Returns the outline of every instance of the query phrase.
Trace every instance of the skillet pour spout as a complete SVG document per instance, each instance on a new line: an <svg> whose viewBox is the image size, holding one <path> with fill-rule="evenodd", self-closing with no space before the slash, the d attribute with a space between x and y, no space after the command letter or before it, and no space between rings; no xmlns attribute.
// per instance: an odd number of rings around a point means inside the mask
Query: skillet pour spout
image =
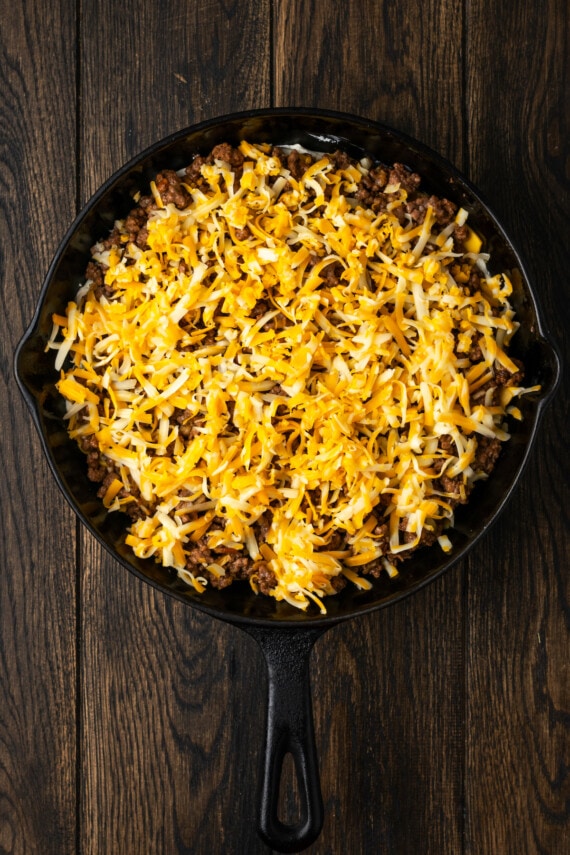
<svg viewBox="0 0 570 855"><path fill-rule="evenodd" d="M541 319L536 297L521 259L505 231L473 185L448 162L421 143L382 124L346 114L308 109L269 109L232 114L183 129L143 151L110 177L81 211L63 239L47 273L35 314L15 353L15 377L31 414L52 472L67 501L89 531L124 568L158 590L214 617L235 624L253 636L261 647L268 665L269 687L266 746L260 798L260 836L277 851L292 852L306 848L320 833L323 815L311 709L308 662L313 643L328 627L387 606L434 580L467 553L501 513L525 468L544 410L554 395L560 376L560 360ZM84 455L69 437L65 425L63 403L55 388L58 377L51 352L46 352L54 313L62 314L84 280L91 247L132 209L134 193L144 190L159 170L185 168L196 154L206 154L223 141L235 145L244 140L287 146L297 144L314 151L332 152L340 148L356 159L364 156L386 164L400 162L422 176L424 189L469 210L469 222L489 247L491 272L507 271L513 284L512 302L520 324L510 352L525 364L525 385L541 387L520 399L521 420L508 425L511 434L488 481L475 487L470 503L457 509L449 553L430 548L418 550L396 578L381 577L366 591L350 586L326 601L327 615L301 612L284 602L256 595L246 583L235 583L225 592L208 588L202 595L189 588L175 573L149 559L137 558L125 544L126 520L120 513L108 514L87 475ZM276 809L283 758L291 752L297 771L302 804L300 820L291 827L281 822Z"/></svg>

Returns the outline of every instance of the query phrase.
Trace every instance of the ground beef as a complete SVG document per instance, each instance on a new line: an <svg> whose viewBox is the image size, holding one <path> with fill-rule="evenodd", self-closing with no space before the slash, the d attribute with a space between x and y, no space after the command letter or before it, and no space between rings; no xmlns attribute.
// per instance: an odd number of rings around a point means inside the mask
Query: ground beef
<svg viewBox="0 0 570 855"><path fill-rule="evenodd" d="M201 189L207 190L209 186L207 180L202 176L201 171L203 166L213 163L213 158L211 154L205 157L200 155L195 156L191 163L186 169L184 175L184 184Z"/></svg>
<svg viewBox="0 0 570 855"><path fill-rule="evenodd" d="M267 537L271 524L271 515L269 512L265 512L256 522L256 531L258 542L263 543L266 541Z"/></svg>
<svg viewBox="0 0 570 855"><path fill-rule="evenodd" d="M233 182L234 191L238 189L240 180L243 173L243 169L244 157L241 151L227 143L223 143L214 147L211 153L209 160L221 160L230 165L234 177Z"/></svg>
<svg viewBox="0 0 570 855"><path fill-rule="evenodd" d="M104 286L104 273L102 265L96 261L90 261L87 266L85 275L87 279L92 280L93 284L98 288Z"/></svg>
<svg viewBox="0 0 570 855"><path fill-rule="evenodd" d="M272 589L276 587L277 583L277 580L273 571L269 568L265 562L260 562L256 568L257 583L260 591L264 594L269 594Z"/></svg>
<svg viewBox="0 0 570 855"><path fill-rule="evenodd" d="M115 478L121 478L119 473L112 461L102 456L98 448L97 438L93 435L79 439L79 446L86 453L87 463L87 477L93 482L100 485L97 491L97 496L102 499L108 488ZM123 487L118 494L119 498L131 497L135 500L124 505L124 511L134 520L142 518L152 512L152 504L146 502L142 499L139 489L132 480L128 490Z"/></svg>
<svg viewBox="0 0 570 855"><path fill-rule="evenodd" d="M433 207L436 220L439 225L444 226L449 225L454 220L457 210L457 206L448 199L431 196L430 201Z"/></svg>
<svg viewBox="0 0 570 855"><path fill-rule="evenodd" d="M107 237L100 241L97 247L102 246L106 250L110 249L115 246L118 246L120 242L120 233L118 228L114 227L111 231Z"/></svg>
<svg viewBox="0 0 570 855"><path fill-rule="evenodd" d="M186 208L189 202L190 198L188 191L184 188L178 175L174 170L165 170L157 174L155 181L157 190L164 204L174 203L177 208L182 209Z"/></svg>
<svg viewBox="0 0 570 855"><path fill-rule="evenodd" d="M145 225L139 232L135 240L136 245L141 249L144 250L148 248L148 230Z"/></svg>
<svg viewBox="0 0 570 855"><path fill-rule="evenodd" d="M95 483L103 482L107 474L107 467L105 463L101 461L101 458L98 452L90 452L87 456L88 478Z"/></svg>
<svg viewBox="0 0 570 855"><path fill-rule="evenodd" d="M446 226L453 223L458 207L449 200L419 191L420 177L399 162L390 167L378 165L360 179L355 195L358 202L377 213L385 210L394 197L386 188L398 184L408 193L405 203L393 211L402 224L408 218L419 225L424 222L428 206L432 207L438 226ZM252 580L262 594L270 594L277 584L276 576L264 560L252 560L244 549L210 548L206 534L187 552L186 568L191 572L208 577L212 587L223 589L236 580ZM203 166L218 160L228 163L238 182L243 170L244 157L240 150L226 142L214 147L207 156L196 155L181 177L174 170L164 170L155 177L156 188L164 204L173 204L180 209L188 207L191 195L184 185L206 189L208 182L202 175ZM452 437L446 434L439 438L438 446L443 455L434 463L436 489L448 494L451 507L466 502L470 488L465 486L461 475L454 478L443 472L449 455L458 453ZM87 458L87 472L89 479L98 485L98 496L102 497L118 474L113 463L100 455L95 436L80 439L79 443ZM142 196L123 222L128 239L142 249L147 247L149 215L158 207L153 196ZM473 469L488 474L493 470L501 450L501 441L478 436ZM270 153L285 164L293 179L299 181L314 160L312 155L294 150L287 153L275 146ZM512 374L503 368L496 369L491 380L475 392L474 400L493 389L494 396L504 385L521 385L524 374L521 363L515 361L519 370ZM195 418L190 410L175 409L172 418L184 440L196 436L204 425L203 418ZM379 522L372 531L375 544L393 564L409 557L410 549L394 555L390 551L389 525ZM123 509L135 520L153 512L153 507L143 501L139 490L133 482L128 491L122 488L118 496L134 498ZM105 267L93 259L87 266L86 277L93 282L96 297L111 296L112 291L105 284ZM339 284L344 270L342 263L336 261L327 265L319 275L328 288ZM480 271L468 268L460 270L466 281L459 279L469 294L480 290L482 278ZM272 516L269 510L251 527L259 544L266 542ZM431 546L443 530L443 522L436 522L431 530L423 527L418 546ZM349 548L346 532L336 531L326 546L329 551L343 551ZM474 365L482 361L481 333L475 332L467 356ZM346 169L354 162L346 152L337 151L329 155L336 170ZM455 226L452 235L456 251L462 252L469 232L465 226ZM364 574L377 577L385 571L381 557L357 569ZM273 308L267 300L261 299L252 307L251 317L257 320ZM200 341L187 349L196 349L215 344L216 329L207 329ZM107 249L120 244L120 233L116 227L97 247ZM380 517L391 501L391 494L380 494L375 514ZM412 544L416 537L415 533L407 531L407 517L400 521L403 542ZM235 229L236 238L241 242L253 236L249 227ZM340 590L347 584L344 575L329 580L335 592ZM222 562L226 575L219 576L207 569L207 565ZM322 259L313 251L305 268L309 270ZM215 518L209 532L223 528L223 521ZM320 492L316 489L310 499L317 507L320 500ZM232 427L233 405L228 404L229 431ZM195 516L181 513L182 522L191 522ZM276 395L285 394L277 383L271 391ZM188 273L187 264L180 262L179 268L182 273ZM212 257L206 263L210 266L216 263ZM328 186L324 194L328 197L332 188ZM284 190L292 189L289 182Z"/></svg>
<svg viewBox="0 0 570 855"><path fill-rule="evenodd" d="M244 157L241 151L227 143L223 143L218 145L212 150L211 155L212 158L221 160L227 163L234 168L242 167L244 162Z"/></svg>
<svg viewBox="0 0 570 855"><path fill-rule="evenodd" d="M87 460L87 474L89 479L95 483L99 483L103 481L108 472L107 463L102 461L96 437L93 435L86 437L81 437L79 444L80 448L85 452Z"/></svg>
<svg viewBox="0 0 570 855"><path fill-rule="evenodd" d="M406 212L415 223L421 224L424 222L429 201L427 196L421 196L413 200L406 202L405 209Z"/></svg>
<svg viewBox="0 0 570 855"><path fill-rule="evenodd" d="M254 566L252 561L249 556L243 556L235 559L229 566L229 571L235 580L248 580L254 571Z"/></svg>
<svg viewBox="0 0 570 855"><path fill-rule="evenodd" d="M480 436L478 441L474 464L473 468L477 471L484 471L487 475L491 473L500 454L502 445L499 439Z"/></svg>
<svg viewBox="0 0 570 855"><path fill-rule="evenodd" d="M333 163L336 170L345 170L350 166L351 162L350 158L346 152L336 150L330 157Z"/></svg>
<svg viewBox="0 0 570 855"><path fill-rule="evenodd" d="M467 495L468 491L465 486L461 475L454 478L452 478L444 474L441 475L436 483L441 491L452 495L454 503L458 503L463 504L467 502Z"/></svg>
<svg viewBox="0 0 570 855"><path fill-rule="evenodd" d="M138 205L150 215L151 212L157 209L157 205L155 200L152 195L140 196L139 200Z"/></svg>
<svg viewBox="0 0 570 855"><path fill-rule="evenodd" d="M384 564L378 559L376 559L360 568L361 575L367 575L377 579L385 572Z"/></svg>
<svg viewBox="0 0 570 855"><path fill-rule="evenodd" d="M136 238L141 228L146 224L148 217L148 213L142 207L138 206L129 213L124 222L124 227L130 241L134 241Z"/></svg>
<svg viewBox="0 0 570 855"><path fill-rule="evenodd" d="M500 389L506 386L520 386L524 378L524 370L520 360L513 359L519 370L513 373L509 372L506 368L501 367L493 369L493 377L483 385L476 389L472 396L472 400L475 402L485 399L489 390L494 390L490 402L495 405L499 399L499 395Z"/></svg>
<svg viewBox="0 0 570 855"><path fill-rule="evenodd" d="M251 237L252 233L247 225L243 228L235 229L235 235L238 241L244 241Z"/></svg>
<svg viewBox="0 0 570 855"><path fill-rule="evenodd" d="M342 590L346 587L347 581L345 577L341 575L337 575L339 576L331 577L330 582L331 586L336 594Z"/></svg>
<svg viewBox="0 0 570 855"><path fill-rule="evenodd" d="M456 226L453 232L453 236L454 248L456 252L464 252L464 243L468 236L469 232L467 226Z"/></svg>
<svg viewBox="0 0 570 855"><path fill-rule="evenodd" d="M394 185L398 184L409 193L415 192L421 183L421 179L419 175L410 171L407 167L400 163L395 163L389 171L388 176L388 185Z"/></svg>
<svg viewBox="0 0 570 855"><path fill-rule="evenodd" d="M187 566L191 573L200 570L200 575L207 577L211 586L216 589L222 590L230 586L234 580L234 577L230 574L219 576L206 570L203 568L200 569L199 565Z"/></svg>
<svg viewBox="0 0 570 855"><path fill-rule="evenodd" d="M483 353L479 344L482 337L482 333L476 331L473 335L471 339L471 346L468 353L469 360L473 363L480 363L483 359Z"/></svg>
<svg viewBox="0 0 570 855"><path fill-rule="evenodd" d="M388 171L383 167L376 167L368 172L368 174L362 177L356 194L356 198L359 203L365 207L369 208L376 212L386 210L386 206L389 200L389 196L383 192L388 182Z"/></svg>
<svg viewBox="0 0 570 855"><path fill-rule="evenodd" d="M318 263L319 257L317 253L313 251L311 251L308 259L306 265L306 270L309 271ZM295 252L301 246L299 245L295 246Z"/></svg>
<svg viewBox="0 0 570 855"><path fill-rule="evenodd" d="M147 248L148 231L146 224L150 213L141 206L137 206L129 213L125 220L124 225L129 241L135 243L139 248L143 249Z"/></svg>
<svg viewBox="0 0 570 855"><path fill-rule="evenodd" d="M212 328L205 331L200 340L195 345L194 349L201 349L205 347L213 346L216 342L216 329Z"/></svg>
<svg viewBox="0 0 570 855"><path fill-rule="evenodd" d="M271 305L268 301L264 300L258 300L251 311L250 314L251 317L257 320L265 314L271 310Z"/></svg>
<svg viewBox="0 0 570 855"><path fill-rule="evenodd" d="M98 443L96 438L93 434L89 436L84 436L80 438L79 443L80 447L83 451L88 452L92 450L98 450Z"/></svg>
<svg viewBox="0 0 570 855"><path fill-rule="evenodd" d="M345 535L341 532L338 531L333 533L330 541L328 545L328 549L332 551L342 551L345 547ZM318 498L316 497L312 499L313 503L318 502Z"/></svg>
<svg viewBox="0 0 570 855"><path fill-rule="evenodd" d="M450 200L443 199L425 194L418 194L406 202L405 208L406 212L414 222L421 224L424 222L428 206L432 207L437 223L442 226L445 226L452 222L456 214L457 208Z"/></svg>
<svg viewBox="0 0 570 855"><path fill-rule="evenodd" d="M468 289L472 295L480 291L482 279L481 273L477 270L472 270L469 277L468 284Z"/></svg>
<svg viewBox="0 0 570 855"><path fill-rule="evenodd" d="M102 275L101 280L93 289L93 293L96 299L100 300L102 296L109 300L113 295L115 293L113 288L109 285L105 285L105 282Z"/></svg>
<svg viewBox="0 0 570 855"><path fill-rule="evenodd" d="M288 169L295 180L299 181L313 161L313 158L308 154L302 153L296 150L292 150L289 154L286 161Z"/></svg>
<svg viewBox="0 0 570 855"><path fill-rule="evenodd" d="M375 543L382 548L383 552L387 552L389 547L389 529L388 524L384 523L376 526L373 531ZM388 495L388 501L390 498Z"/></svg>
<svg viewBox="0 0 570 855"><path fill-rule="evenodd" d="M186 556L187 559L186 566L188 570L193 571L197 569L201 570L205 570L205 565L214 563L215 559L214 555L208 547L206 537L201 537L193 548L188 550Z"/></svg>
<svg viewBox="0 0 570 855"><path fill-rule="evenodd" d="M187 564L188 569L200 570L201 574L206 574L213 588L224 589L235 581L252 579L257 585L261 593L268 595L277 584L276 576L264 561L253 561L240 551L235 550L217 550L218 556L222 553L227 554L231 551L236 553L232 560L224 565L225 575L221 576L200 567L200 554L207 555L206 551L199 552L196 556L196 562L192 568Z"/></svg>
<svg viewBox="0 0 570 855"><path fill-rule="evenodd" d="M434 545L441 533L443 527L441 522L438 522L431 531L424 526L422 529L418 546L421 547L426 546L430 546Z"/></svg>
<svg viewBox="0 0 570 855"><path fill-rule="evenodd" d="M495 376L498 386L521 386L524 379L524 368L523 364L519 359L513 358L512 361L518 367L518 371L511 373L507 369L503 368L498 369L495 373Z"/></svg>
<svg viewBox="0 0 570 855"><path fill-rule="evenodd" d="M188 411L184 412L189 414L181 421L179 431L180 435L186 439L191 439L197 436L201 433L201 430L204 426L204 418L194 416Z"/></svg>
<svg viewBox="0 0 570 855"><path fill-rule="evenodd" d="M114 472L110 472L106 471L102 480L101 485L98 491L97 495L102 498L105 494L108 488L114 480L115 476ZM127 492L123 489L122 492L124 496Z"/></svg>
<svg viewBox="0 0 570 855"><path fill-rule="evenodd" d="M323 281L329 288L340 284L342 275L344 271L344 267L341 262L336 261L321 270L320 275Z"/></svg>
<svg viewBox="0 0 570 855"><path fill-rule="evenodd" d="M432 531L424 527L423 527L417 547L424 546L430 546L434 544L441 533L442 524L437 524ZM405 517L400 521L399 528L403 533L403 537L402 538L404 543L412 543L416 540L417 534L414 532L407 531L408 519L409 518Z"/></svg>

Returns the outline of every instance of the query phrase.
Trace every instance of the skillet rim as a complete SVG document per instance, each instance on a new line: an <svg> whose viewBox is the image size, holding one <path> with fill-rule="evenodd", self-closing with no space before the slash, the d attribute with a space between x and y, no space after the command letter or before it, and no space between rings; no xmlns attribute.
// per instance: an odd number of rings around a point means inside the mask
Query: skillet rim
<svg viewBox="0 0 570 855"><path fill-rule="evenodd" d="M423 588L465 557L497 521L518 485L528 463L546 407L552 400L561 380L561 361L558 349L544 321L542 310L520 254L491 207L478 190L450 161L420 141L383 123L345 112L299 107L281 107L239 111L215 117L178 130L156 141L132 157L104 181L82 207L63 236L45 275L33 316L15 351L14 370L16 381L30 411L51 471L64 497L82 523L113 558L127 570L152 587L217 619L247 628L254 627L323 630L352 618L367 614L398 602ZM39 321L56 272L69 249L72 240L85 220L103 198L137 167L188 137L229 123L271 118L327 120L358 126L361 132L369 131L394 140L419 158L427 158L443 176L471 196L491 222L499 238L513 257L521 274L524 296L530 300L537 331L536 344L542 346L550 361L551 377L549 387L539 394L521 459L506 489L501 495L487 523L480 525L474 534L445 560L401 590L396 589L373 602L351 605L344 614L314 614L297 610L284 616L275 615L253 617L205 602L203 596L185 588L178 590L169 588L165 583L153 578L120 554L82 510L78 501L65 483L65 479L53 455L39 412L39 401L24 380L22 362L26 348L38 333ZM340 142L345 138L331 134L319 138L323 143ZM230 600L232 594L225 590L222 600ZM337 597L326 599L327 605ZM303 128L303 133L316 136ZM259 598L251 591L251 598Z"/></svg>

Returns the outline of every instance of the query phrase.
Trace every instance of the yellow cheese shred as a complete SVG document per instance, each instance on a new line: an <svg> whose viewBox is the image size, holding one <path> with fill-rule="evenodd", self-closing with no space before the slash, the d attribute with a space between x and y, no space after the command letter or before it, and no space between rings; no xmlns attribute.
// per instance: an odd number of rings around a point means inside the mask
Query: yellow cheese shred
<svg viewBox="0 0 570 855"><path fill-rule="evenodd" d="M369 161L339 167L326 153L318 156L298 180L267 145L240 145L245 160L240 174L219 158L202 166L200 187L186 185L189 202L183 210L163 200L154 181L146 248L130 240L124 220L115 223L116 243L98 243L92 254L105 272L103 290L88 279L64 315L54 315L49 347L57 351L58 389L66 401L69 434L80 442L93 438L111 474L101 494L109 510L141 509L126 538L136 555L169 565L200 592L211 577L223 580L236 555L254 564L251 586L258 591L262 566L276 578L270 595L305 610L311 602L324 612L323 595L335 594L337 576L368 589L363 572L397 573L396 562L419 544L423 532L436 531L443 551L452 547L440 524L453 522L453 503L437 478L445 471L461 481L464 496L474 481L486 475L473 464L479 437L507 439L506 414L522 417L510 400L528 389L503 387L499 403L485 390L496 369L518 369L505 351L516 328L507 275L489 276L481 240L470 228L465 246L471 257L465 269L452 242L452 226L440 226L430 205L421 226L404 214L408 191L397 183L386 187L387 208L377 213L358 202L357 183L371 171ZM199 544L209 551L200 570L194 556ZM483 356L474 366L469 359L470 348L477 343ZM468 289L464 282L477 270L480 287ZM463 226L468 213L460 209L455 220Z"/></svg>

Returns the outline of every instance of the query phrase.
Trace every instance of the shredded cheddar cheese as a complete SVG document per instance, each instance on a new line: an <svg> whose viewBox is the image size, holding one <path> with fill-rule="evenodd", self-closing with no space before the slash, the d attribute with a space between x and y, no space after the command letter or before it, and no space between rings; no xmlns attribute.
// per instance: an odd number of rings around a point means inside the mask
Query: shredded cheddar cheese
<svg viewBox="0 0 570 855"><path fill-rule="evenodd" d="M200 591L209 582L223 582L236 558L247 558L251 586L258 591L261 567L273 577L272 596L303 609L335 591L341 577L362 588L370 587L366 572L397 574L396 564L418 546L438 540L444 552L452 548L443 528L453 523L453 508L486 473L477 463L478 442L509 439L506 416L522 417L512 399L526 390L518 384L489 385L499 369L515 375L519 368L506 353L517 324L509 300L511 285L507 275L490 276L480 237L470 229L461 252L454 246L454 229L465 224L467 212L460 209L450 223L440 227L434 208L428 203L422 223L405 214L408 191L397 182L386 186L384 210L376 212L358 202L357 189L372 167L367 161L338 166L330 155L314 155L301 178L295 178L270 146L240 143L243 165L239 173L227 162L215 157L201 166L199 185L184 184L187 202L182 208L165 199L153 181L145 244L131 240L124 220L115 224L116 241L96 244L92 255L105 274L102 284L87 280L64 315L54 315L50 347L57 351L58 389L66 401L69 434L86 448L95 449L109 472L99 493L109 511L136 509L126 540L139 558L154 557ZM469 359L477 345L481 359ZM466 286L475 271L475 287Z"/></svg>

